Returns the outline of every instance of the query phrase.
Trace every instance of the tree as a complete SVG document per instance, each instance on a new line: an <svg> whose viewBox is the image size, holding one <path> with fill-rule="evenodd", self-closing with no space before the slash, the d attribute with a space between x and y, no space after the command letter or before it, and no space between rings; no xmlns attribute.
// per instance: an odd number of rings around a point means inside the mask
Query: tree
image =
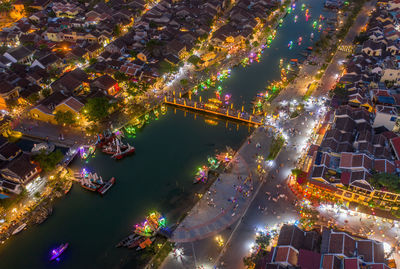
<svg viewBox="0 0 400 269"><path fill-rule="evenodd" d="M210 45L209 44L208 51L210 51L210 52L214 50L214 46Z"/></svg>
<svg viewBox="0 0 400 269"><path fill-rule="evenodd" d="M374 187L379 188L385 188L389 190L389 191L400 192L400 178L397 176L393 174L387 173L375 173L370 180L370 182Z"/></svg>
<svg viewBox="0 0 400 269"><path fill-rule="evenodd" d="M18 104L18 100L14 98L10 98L12 99L7 99L6 102L7 107L11 109L17 106Z"/></svg>
<svg viewBox="0 0 400 269"><path fill-rule="evenodd" d="M208 37L208 35L209 34L205 33L199 37L201 41L205 41Z"/></svg>
<svg viewBox="0 0 400 269"><path fill-rule="evenodd" d="M114 73L114 79L118 81L119 82L123 82L129 80L129 78L125 73L118 71Z"/></svg>
<svg viewBox="0 0 400 269"><path fill-rule="evenodd" d="M119 37L121 34L121 28L118 24L116 25L115 26L113 30L114 35L117 37Z"/></svg>
<svg viewBox="0 0 400 269"><path fill-rule="evenodd" d="M49 48L48 47L47 44L41 44L39 47L40 50L44 50Z"/></svg>
<svg viewBox="0 0 400 269"><path fill-rule="evenodd" d="M44 151L33 157L33 160L39 163L39 166L42 168L43 172L49 172L53 170L56 166L63 158L64 156L62 152L58 149L57 150L49 154L48 154Z"/></svg>
<svg viewBox="0 0 400 269"><path fill-rule="evenodd" d="M97 58L90 58L89 63L91 65L92 65L98 62Z"/></svg>
<svg viewBox="0 0 400 269"><path fill-rule="evenodd" d="M159 67L159 71L160 75L173 72L176 70L176 67L174 66L170 63L164 60L160 62Z"/></svg>
<svg viewBox="0 0 400 269"><path fill-rule="evenodd" d="M51 94L51 92L49 88L45 88L41 90L41 95L46 98L47 97Z"/></svg>
<svg viewBox="0 0 400 269"><path fill-rule="evenodd" d="M149 26L150 28L154 28L153 29L158 27L158 26L154 21L150 21Z"/></svg>
<svg viewBox="0 0 400 269"><path fill-rule="evenodd" d="M196 56L197 55L193 55L189 57L188 62L192 63L193 65L197 65L197 63L201 60L200 57Z"/></svg>
<svg viewBox="0 0 400 269"><path fill-rule="evenodd" d="M361 33L353 39L355 40L352 42L355 44L362 44L369 39L368 35L364 32Z"/></svg>
<svg viewBox="0 0 400 269"><path fill-rule="evenodd" d="M250 256L246 257L243 257L243 263L247 268L251 268L255 266L253 265L255 265L253 259L254 261L254 258Z"/></svg>
<svg viewBox="0 0 400 269"><path fill-rule="evenodd" d="M187 79L181 79L180 82L181 85L183 86L187 85L188 81Z"/></svg>
<svg viewBox="0 0 400 269"><path fill-rule="evenodd" d="M339 97L343 98L347 97L348 93L347 89L342 84L338 84L333 91L333 94Z"/></svg>
<svg viewBox="0 0 400 269"><path fill-rule="evenodd" d="M130 52L129 50L129 55L132 57L137 57L137 53L138 54L136 51L132 50Z"/></svg>
<svg viewBox="0 0 400 269"><path fill-rule="evenodd" d="M30 95L27 97L27 100L30 102L28 103L35 104L40 98L40 97L38 93L34 93Z"/></svg>
<svg viewBox="0 0 400 269"><path fill-rule="evenodd" d="M256 41L255 42L254 41L252 45L254 46L252 47L258 47L259 45L260 44Z"/></svg>
<svg viewBox="0 0 400 269"><path fill-rule="evenodd" d="M255 243L260 246L260 248L265 250L269 245L270 244L271 236L267 234L261 233L256 237Z"/></svg>
<svg viewBox="0 0 400 269"><path fill-rule="evenodd" d="M76 123L75 115L70 111L63 112L61 111L57 111L55 115L55 120L56 120L58 124L63 125L72 125Z"/></svg>
<svg viewBox="0 0 400 269"><path fill-rule="evenodd" d="M86 60L82 57L77 58L76 60L78 63L85 64Z"/></svg>
<svg viewBox="0 0 400 269"><path fill-rule="evenodd" d="M12 6L11 1L7 2L2 2L0 5L0 12L8 12L12 10Z"/></svg>
<svg viewBox="0 0 400 269"><path fill-rule="evenodd" d="M104 119L108 114L108 112L111 106L108 100L104 97L97 97L95 98L90 98L83 108L83 113L87 118L90 121L99 121Z"/></svg>

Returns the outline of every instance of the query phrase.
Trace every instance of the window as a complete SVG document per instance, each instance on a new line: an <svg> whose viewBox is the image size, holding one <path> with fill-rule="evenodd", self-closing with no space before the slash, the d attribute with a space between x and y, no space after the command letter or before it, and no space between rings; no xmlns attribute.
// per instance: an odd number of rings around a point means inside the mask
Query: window
<svg viewBox="0 0 400 269"><path fill-rule="evenodd" d="M390 121L395 122L397 118L396 116L392 116L390 119Z"/></svg>

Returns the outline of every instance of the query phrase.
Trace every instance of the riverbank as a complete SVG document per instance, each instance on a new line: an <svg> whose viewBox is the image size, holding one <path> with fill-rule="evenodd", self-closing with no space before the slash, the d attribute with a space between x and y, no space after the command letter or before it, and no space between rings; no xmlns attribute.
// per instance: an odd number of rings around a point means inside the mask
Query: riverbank
<svg viewBox="0 0 400 269"><path fill-rule="evenodd" d="M23 231L35 225L43 223L52 213L54 204L66 194L67 194L72 186L72 182L66 179L62 180L54 179L52 181L47 183L44 190L41 195L31 198L30 203L22 201L20 203L24 207L16 209L12 216L13 219L4 223L2 223L0 235L0 243L3 244L12 236L18 233L18 229L24 225ZM28 199L28 196L23 199Z"/></svg>

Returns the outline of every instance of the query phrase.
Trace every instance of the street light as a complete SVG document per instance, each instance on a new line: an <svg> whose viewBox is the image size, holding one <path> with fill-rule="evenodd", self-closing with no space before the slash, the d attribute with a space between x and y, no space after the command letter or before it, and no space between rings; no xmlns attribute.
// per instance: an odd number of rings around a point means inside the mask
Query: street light
<svg viewBox="0 0 400 269"><path fill-rule="evenodd" d="M217 242L218 246L222 247L224 245L224 241L222 237L219 235L218 234L215 238Z"/></svg>

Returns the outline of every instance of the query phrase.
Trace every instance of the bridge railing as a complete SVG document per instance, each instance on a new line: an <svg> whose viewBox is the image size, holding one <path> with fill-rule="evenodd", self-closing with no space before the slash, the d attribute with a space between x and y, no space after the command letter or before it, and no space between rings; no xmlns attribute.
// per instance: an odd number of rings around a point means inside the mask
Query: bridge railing
<svg viewBox="0 0 400 269"><path fill-rule="evenodd" d="M256 116L246 112L242 109L241 111L232 109L231 105L231 109L224 107L219 107L215 109L207 108L206 103L199 101L198 102L193 100L183 98L169 97L165 97L165 103L193 109L201 111L208 113L215 114L243 121L257 125L261 125L263 122L263 118L259 116Z"/></svg>

